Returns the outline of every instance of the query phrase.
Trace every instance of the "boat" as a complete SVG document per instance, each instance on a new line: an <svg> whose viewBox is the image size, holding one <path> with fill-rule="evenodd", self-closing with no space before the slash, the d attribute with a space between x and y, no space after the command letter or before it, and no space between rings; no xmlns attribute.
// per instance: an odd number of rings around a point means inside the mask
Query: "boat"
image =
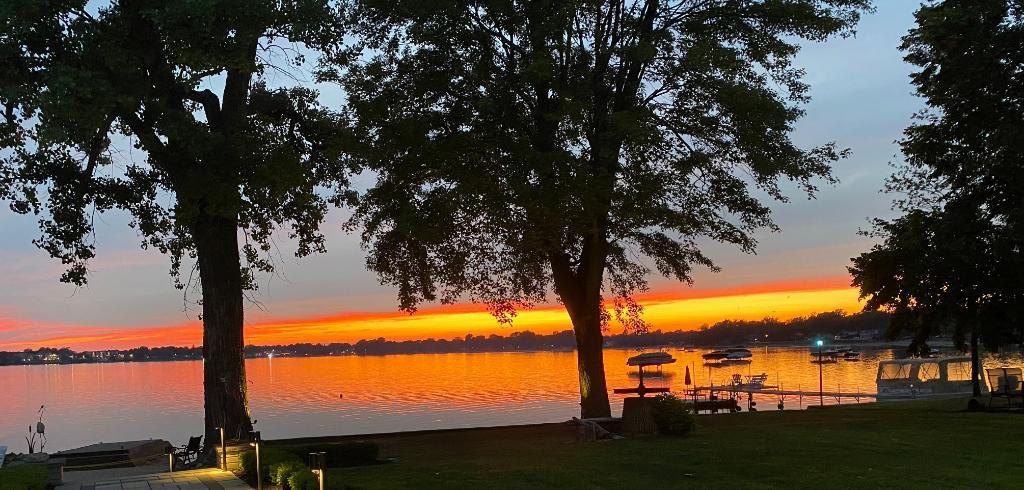
<svg viewBox="0 0 1024 490"><path fill-rule="evenodd" d="M637 370L634 375L640 379L637 388L616 388L612 391L617 394L638 394L641 398L647 393L664 393L669 392L670 388L666 387L649 387L645 386L644 381L645 376L664 377L661 373L661 365L675 363L676 359L668 352L656 352L642 353L628 358L626 362L627 366L636 366ZM645 372L644 369L652 366L657 367L657 375L653 372ZM629 376L633 376L632 372Z"/></svg>
<svg viewBox="0 0 1024 490"><path fill-rule="evenodd" d="M749 349L739 347L735 348L731 348L719 350L715 350L704 354L701 356L706 360L713 360L732 359L730 360L746 359L752 357L752 353Z"/></svg>
<svg viewBox="0 0 1024 490"><path fill-rule="evenodd" d="M661 378L671 377L673 373L664 373L661 369L661 365L674 363L677 361L667 352L660 352L654 352L642 353L627 359L627 366L635 366L639 369L626 373L631 377L638 377L642 379L645 376ZM644 367L649 367L651 366L657 367L657 371L643 371Z"/></svg>
<svg viewBox="0 0 1024 490"><path fill-rule="evenodd" d="M725 351L721 350L715 350L710 352L709 352L702 355L702 358L706 360L717 360L724 359L728 357L728 355Z"/></svg>
<svg viewBox="0 0 1024 490"><path fill-rule="evenodd" d="M662 352L657 352L642 353L627 359L627 366L659 366L665 364L669 364L677 361L667 352Z"/></svg>
<svg viewBox="0 0 1024 490"><path fill-rule="evenodd" d="M727 359L744 359L752 357L752 353L749 349L737 347L738 348L733 348L725 349L724 351L727 355Z"/></svg>
<svg viewBox="0 0 1024 490"><path fill-rule="evenodd" d="M670 371L654 370L656 371L644 371L642 374L643 377L648 378L659 378L664 379L673 378L677 373ZM633 378L638 378L642 375L639 370L635 371L629 371L627 374L628 377Z"/></svg>
<svg viewBox="0 0 1024 490"><path fill-rule="evenodd" d="M971 368L971 358L964 356L939 358L909 358L880 361L876 380L878 400L939 396L960 396L972 394ZM982 382L981 387L983 392L987 392L987 386Z"/></svg>
<svg viewBox="0 0 1024 490"><path fill-rule="evenodd" d="M721 360L719 364L725 366L751 364L752 361L749 359L727 358Z"/></svg>
<svg viewBox="0 0 1024 490"><path fill-rule="evenodd" d="M832 349L824 351L817 351L811 352L812 358L811 362L815 364L829 364L838 362L838 359L840 355L840 352Z"/></svg>
<svg viewBox="0 0 1024 490"><path fill-rule="evenodd" d="M860 352L851 349L844 352L843 355L843 361L860 361Z"/></svg>

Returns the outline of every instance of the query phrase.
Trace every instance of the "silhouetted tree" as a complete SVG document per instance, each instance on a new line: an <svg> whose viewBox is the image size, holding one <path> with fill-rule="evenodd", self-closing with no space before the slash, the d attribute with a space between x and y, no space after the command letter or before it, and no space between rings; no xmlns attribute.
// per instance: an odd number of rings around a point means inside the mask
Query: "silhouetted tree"
<svg viewBox="0 0 1024 490"><path fill-rule="evenodd" d="M801 71L791 65L799 39L821 41L834 34L849 34L869 0L709 1L612 0L483 2L459 0L419 2L372 0L358 3L357 28L365 41L364 64L342 77L363 141L362 158L380 177L362 201L352 224L363 227L369 267L398 288L401 307L411 311L424 300L456 301L465 295L487 303L505 321L519 308L542 302L551 288L565 306L575 331L583 417L607 416L610 412L602 358L603 328L613 315L631 331L645 328L631 293L645 288L650 263L663 275L690 282L692 265L715 267L697 246L701 238L731 243L750 253L755 248L754 229L774 226L761 195L785 201L779 181L792 180L810 196L818 177L830 182L830 164L844 154L831 144L809 149L798 148L788 137L808 95Z"/></svg>
<svg viewBox="0 0 1024 490"><path fill-rule="evenodd" d="M171 256L171 273L178 288L190 287L190 280L178 280L183 259L195 258L202 295L206 435L213 441L214 427L224 426L231 435L251 430L243 358L243 290L255 288L252 272L273 270L269 238L277 227L288 224L301 256L324 249L319 229L329 202L341 203L343 192L328 197L317 188L345 184L345 174L339 156L342 134L339 116L319 106L317 92L306 85L275 86L269 75L276 72L278 81L291 82L288 71L303 64L302 53L341 42L340 15L326 0L200 0L196 1L124 0L98 5L81 0L5 2L0 7L0 145L0 199L7 199L16 213L40 215L41 236L34 243L68 266L60 280L78 285L86 283L87 261L94 256L93 219L99 214L116 208L129 213L145 248L153 247Z"/></svg>
<svg viewBox="0 0 1024 490"><path fill-rule="evenodd" d="M891 334L907 329L915 333L911 349L923 349L926 338L949 325L962 349L965 336L970 335L976 395L980 390L979 341L990 349L1009 342L1020 343L1024 303L1024 79L1020 75L1024 60L1024 11L1018 0L950 0L923 5L916 13L917 26L902 40L907 61L922 69L912 75L913 84L929 106L906 131L901 146L908 163L888 182L888 189L905 195L895 206L906 214L891 221L875 220L873 233L883 241L855 259L850 270L870 310L884 309L893 311Z"/></svg>

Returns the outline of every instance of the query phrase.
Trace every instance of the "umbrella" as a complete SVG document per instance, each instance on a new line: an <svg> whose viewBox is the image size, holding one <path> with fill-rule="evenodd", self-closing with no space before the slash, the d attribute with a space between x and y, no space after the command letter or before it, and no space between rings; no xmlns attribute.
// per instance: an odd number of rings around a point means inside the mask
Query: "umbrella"
<svg viewBox="0 0 1024 490"><path fill-rule="evenodd" d="M685 374L684 383L687 386L691 384L691 380L690 371L689 367L687 366L685 370Z"/></svg>

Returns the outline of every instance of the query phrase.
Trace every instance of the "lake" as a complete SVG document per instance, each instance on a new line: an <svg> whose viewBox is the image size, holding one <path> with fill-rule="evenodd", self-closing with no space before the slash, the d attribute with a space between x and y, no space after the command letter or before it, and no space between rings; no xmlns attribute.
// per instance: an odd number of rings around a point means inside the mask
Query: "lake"
<svg viewBox="0 0 1024 490"><path fill-rule="evenodd" d="M532 352L528 353L485 353L247 359L250 406L265 439L565 421L579 412L575 352ZM8 445L10 451L24 452L27 427L36 421L36 410L44 404L48 452L99 442L160 438L179 444L203 432L202 361L53 365L0 367L0 445ZM755 348L751 364L709 369L702 366L701 351L691 352L669 349L679 362L665 367L665 377L648 380L647 386L671 386L674 391L684 390L684 370L689 365L693 381L699 385L727 383L732 374L769 374L768 384L788 389L818 390L818 371L805 348ZM864 351L860 362L843 361L823 366L825 390L874 392L877 361L894 357L893 350ZM607 350L605 356L609 388L636 386L636 378L630 376L624 361L637 351ZM786 408L796 409L818 400L787 398ZM766 396L760 403L760 409L774 409L778 399ZM611 395L614 416L620 413L622 396ZM1011 363L1019 366L1019 356Z"/></svg>

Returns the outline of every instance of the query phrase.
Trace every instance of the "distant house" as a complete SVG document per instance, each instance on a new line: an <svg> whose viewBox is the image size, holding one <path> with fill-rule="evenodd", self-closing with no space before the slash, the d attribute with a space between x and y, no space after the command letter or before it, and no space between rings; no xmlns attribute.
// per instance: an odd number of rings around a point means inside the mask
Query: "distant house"
<svg viewBox="0 0 1024 490"><path fill-rule="evenodd" d="M871 329L867 330L853 330L843 331L835 337L835 340L857 340L864 341L877 340L881 338L882 334L881 330L875 329Z"/></svg>

